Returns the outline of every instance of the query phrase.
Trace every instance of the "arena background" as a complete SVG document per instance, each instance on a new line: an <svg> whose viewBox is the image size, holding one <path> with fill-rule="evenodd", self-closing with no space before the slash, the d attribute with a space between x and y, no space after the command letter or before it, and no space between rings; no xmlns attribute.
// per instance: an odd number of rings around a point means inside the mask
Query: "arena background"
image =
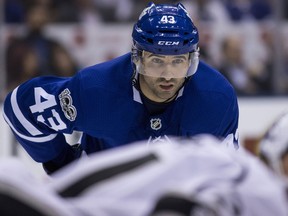
<svg viewBox="0 0 288 216"><path fill-rule="evenodd" d="M103 23L53 24L48 25L44 30L46 35L59 41L68 49L78 63L80 67L91 65L107 60L130 51L131 45L131 35L132 23L111 23L107 24ZM239 96L239 103L240 113L239 126L240 144L255 153L255 143L278 116L288 110L288 98L286 93L281 91L282 87L287 83L287 73L277 69L283 67L284 57L284 49L288 47L287 40L283 40L288 37L288 26L287 22L277 22L277 17L272 24L273 33L276 33L274 39L276 49L271 53L276 63L273 82L276 94L271 95L251 96ZM205 24L201 25L201 32L204 36L209 29L209 35L214 36L209 38L210 52L216 61L220 53L220 43L223 38L228 35L234 34L242 37L245 42L243 44L245 61L249 64L257 64L258 60L268 54L259 38L259 25L254 22L243 22L236 25L232 23L225 23L225 25L208 25L205 29ZM32 161L22 149L22 147L16 144L8 127L2 117L0 119L0 158L15 156L20 157L22 161L39 175L43 174L41 166ZM6 25L0 20L0 96L1 116L2 116L2 104L4 98L7 93L4 88L5 84L5 76L4 51L8 41L11 36L24 34L26 30L23 25ZM271 28L271 23L265 23L267 28ZM70 137L72 143L75 137ZM273 51L268 49L268 53Z"/></svg>

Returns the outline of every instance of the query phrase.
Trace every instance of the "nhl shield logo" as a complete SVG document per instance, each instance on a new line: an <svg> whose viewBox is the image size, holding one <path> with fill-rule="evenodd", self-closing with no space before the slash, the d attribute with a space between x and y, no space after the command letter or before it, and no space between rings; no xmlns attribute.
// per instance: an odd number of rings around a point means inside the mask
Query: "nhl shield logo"
<svg viewBox="0 0 288 216"><path fill-rule="evenodd" d="M157 118L154 118L150 120L151 126L152 129L155 130L159 130L162 126L161 119Z"/></svg>

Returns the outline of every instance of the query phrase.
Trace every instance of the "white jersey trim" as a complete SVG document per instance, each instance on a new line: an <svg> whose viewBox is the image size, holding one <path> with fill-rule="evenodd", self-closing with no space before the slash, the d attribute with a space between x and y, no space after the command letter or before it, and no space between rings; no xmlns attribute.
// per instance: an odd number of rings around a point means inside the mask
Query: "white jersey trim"
<svg viewBox="0 0 288 216"><path fill-rule="evenodd" d="M17 93L18 87L12 92L11 97L11 105L14 113L17 118L24 128L33 136L44 134L36 128L25 118L20 109L17 102Z"/></svg>
<svg viewBox="0 0 288 216"><path fill-rule="evenodd" d="M3 111L3 116L5 120L11 128L20 138L33 142L41 143L42 142L46 142L54 139L57 135L58 134L53 134L43 137L29 137L22 134L15 129L13 125Z"/></svg>
<svg viewBox="0 0 288 216"><path fill-rule="evenodd" d="M142 104L142 102L141 97L139 92L133 85L133 97L134 101L135 101Z"/></svg>
<svg viewBox="0 0 288 216"><path fill-rule="evenodd" d="M186 86L183 86L179 91L177 96L176 99L177 99L183 95L184 87Z"/></svg>

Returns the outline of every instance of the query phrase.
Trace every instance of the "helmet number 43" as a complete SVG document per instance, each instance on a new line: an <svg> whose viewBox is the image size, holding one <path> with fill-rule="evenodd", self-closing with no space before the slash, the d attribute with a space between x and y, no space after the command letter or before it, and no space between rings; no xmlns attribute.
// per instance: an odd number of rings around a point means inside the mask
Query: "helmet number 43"
<svg viewBox="0 0 288 216"><path fill-rule="evenodd" d="M160 21L162 22L160 23L167 24L165 23L175 24L176 23L175 18L174 16L168 15L163 15Z"/></svg>

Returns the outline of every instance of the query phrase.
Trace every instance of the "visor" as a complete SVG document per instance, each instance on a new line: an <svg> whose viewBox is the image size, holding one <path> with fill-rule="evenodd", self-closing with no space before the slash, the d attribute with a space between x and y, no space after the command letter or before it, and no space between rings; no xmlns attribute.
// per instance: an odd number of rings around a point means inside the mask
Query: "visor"
<svg viewBox="0 0 288 216"><path fill-rule="evenodd" d="M199 61L199 52L197 51L189 53L178 55L162 55L151 53L143 50L140 60L136 63L138 73L143 75L152 77L159 78L159 77L168 79L175 78L183 78L192 75L197 69Z"/></svg>

